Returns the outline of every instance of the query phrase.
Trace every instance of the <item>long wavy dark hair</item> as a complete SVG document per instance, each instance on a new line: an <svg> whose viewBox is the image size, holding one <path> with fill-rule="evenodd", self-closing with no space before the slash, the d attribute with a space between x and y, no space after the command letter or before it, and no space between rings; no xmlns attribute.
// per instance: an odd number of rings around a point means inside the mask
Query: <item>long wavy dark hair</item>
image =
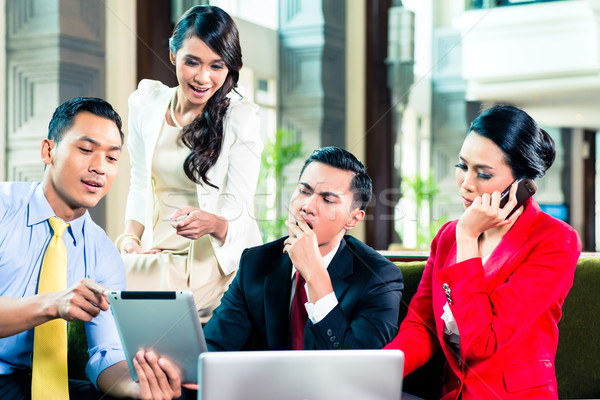
<svg viewBox="0 0 600 400"><path fill-rule="evenodd" d="M203 41L210 49L221 57L228 69L228 74L223 85L207 102L203 113L199 114L191 123L184 127L182 135L183 143L192 150L184 162L184 171L188 178L199 185L203 183L218 189L206 176L208 171L216 162L222 149L224 120L230 101L226 96L232 90L236 89L242 62L242 56L238 30L232 18L223 10L215 6L194 6L182 15L175 26L169 42L170 51L174 56L182 46L184 41L192 37L196 37Z"/></svg>

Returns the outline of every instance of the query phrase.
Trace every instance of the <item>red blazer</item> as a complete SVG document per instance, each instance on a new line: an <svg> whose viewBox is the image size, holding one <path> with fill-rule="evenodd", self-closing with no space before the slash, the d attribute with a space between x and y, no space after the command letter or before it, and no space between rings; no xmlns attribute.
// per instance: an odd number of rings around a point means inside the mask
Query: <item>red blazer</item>
<svg viewBox="0 0 600 400"><path fill-rule="evenodd" d="M481 258L473 258L456 264L456 245L455 232L457 221L449 222L441 228L431 245L431 252L421 281L397 336L386 348L403 350L406 356L405 375L421 366L441 347L447 359L446 372L444 380L443 399L456 399L462 392L462 399L557 399L557 388L554 364L559 335L557 325L561 315L561 307L572 284L576 265L581 249L579 237L572 227L542 212L536 202L532 199L527 202L523 213L490 256L484 269ZM443 284L448 285L452 311L460 333L460 359L466 361L459 364L456 356L444 340L443 307L448 300Z"/></svg>

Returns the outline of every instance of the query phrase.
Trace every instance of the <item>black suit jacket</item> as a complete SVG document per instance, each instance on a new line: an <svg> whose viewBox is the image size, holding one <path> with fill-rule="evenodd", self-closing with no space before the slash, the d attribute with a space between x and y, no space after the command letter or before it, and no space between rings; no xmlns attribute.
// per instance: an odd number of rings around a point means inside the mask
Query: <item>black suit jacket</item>
<svg viewBox="0 0 600 400"><path fill-rule="evenodd" d="M345 236L328 269L338 304L325 318L316 324L308 320L305 328L304 350L336 349L380 349L394 338L398 330L398 315L403 285L402 275L399 268L377 252L351 236ZM288 325L291 290L291 277L292 265L289 255L282 253L285 237L276 241L245 250L241 257L239 271L204 330L209 351L263 350L288 350Z"/></svg>

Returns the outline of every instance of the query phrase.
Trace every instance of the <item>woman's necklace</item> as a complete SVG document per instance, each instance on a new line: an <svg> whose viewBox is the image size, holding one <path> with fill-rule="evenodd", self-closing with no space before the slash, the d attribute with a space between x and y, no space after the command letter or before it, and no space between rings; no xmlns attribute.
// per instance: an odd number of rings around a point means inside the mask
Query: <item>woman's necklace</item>
<svg viewBox="0 0 600 400"><path fill-rule="evenodd" d="M175 118L174 111L174 105L177 92L177 89L176 89L173 94L170 104L170 116L175 126L179 129L183 129L183 128L178 122Z"/></svg>

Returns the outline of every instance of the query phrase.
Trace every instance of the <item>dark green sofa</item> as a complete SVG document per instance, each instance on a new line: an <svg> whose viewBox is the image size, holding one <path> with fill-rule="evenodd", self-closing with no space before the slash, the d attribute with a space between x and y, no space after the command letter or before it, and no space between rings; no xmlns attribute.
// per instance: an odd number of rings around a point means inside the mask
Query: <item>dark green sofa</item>
<svg viewBox="0 0 600 400"><path fill-rule="evenodd" d="M563 315L559 325L559 342L556 359L556 372L560 399L600 399L600 257L581 257L578 263L573 286L563 306ZM441 388L441 381L444 359L441 351L423 367L406 377L404 384L404 391L428 399L440 398ZM399 318L401 322L406 315L408 305L417 288L425 266L425 261L397 262L404 275L405 285Z"/></svg>
<svg viewBox="0 0 600 400"><path fill-rule="evenodd" d="M559 324L560 337L556 361L556 371L560 399L600 398L600 257L581 257L576 268L574 284L563 306L563 316ZM444 361L441 351L423 367L406 377L404 384L405 391L427 399L440 398L442 373ZM87 360L85 332L81 322L69 323L69 374L71 378L86 379L84 370ZM410 300L415 293L424 269L425 261L416 261L408 262L396 261L404 275L405 286L399 316L400 322L405 318Z"/></svg>

